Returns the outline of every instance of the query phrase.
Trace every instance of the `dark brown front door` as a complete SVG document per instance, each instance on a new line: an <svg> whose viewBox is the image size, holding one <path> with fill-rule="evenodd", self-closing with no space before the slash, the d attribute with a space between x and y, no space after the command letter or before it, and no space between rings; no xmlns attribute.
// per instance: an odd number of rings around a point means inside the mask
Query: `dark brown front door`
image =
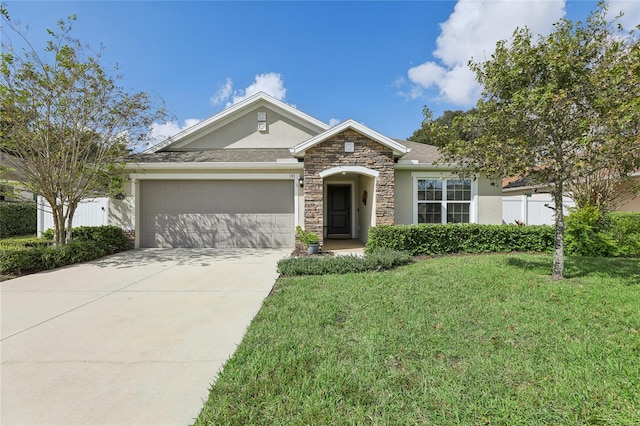
<svg viewBox="0 0 640 426"><path fill-rule="evenodd" d="M351 215L351 187L348 185L330 185L327 187L328 197L328 234L351 234L351 229L350 223Z"/></svg>

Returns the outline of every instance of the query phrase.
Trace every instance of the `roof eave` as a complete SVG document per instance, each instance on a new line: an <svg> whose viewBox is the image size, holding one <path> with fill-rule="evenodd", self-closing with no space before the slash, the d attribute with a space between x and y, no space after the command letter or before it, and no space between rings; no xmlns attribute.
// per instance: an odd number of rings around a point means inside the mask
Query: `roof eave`
<svg viewBox="0 0 640 426"><path fill-rule="evenodd" d="M165 162L146 162L127 163L126 168L130 170L174 170L181 169L204 170L243 170L264 169L287 170L303 168L303 164L299 162L284 161L280 162L274 162L173 162L169 163Z"/></svg>
<svg viewBox="0 0 640 426"><path fill-rule="evenodd" d="M448 164L447 165L441 164L427 163L413 162L405 162L401 163L399 162L394 165L395 170L457 170L459 169L456 165Z"/></svg>

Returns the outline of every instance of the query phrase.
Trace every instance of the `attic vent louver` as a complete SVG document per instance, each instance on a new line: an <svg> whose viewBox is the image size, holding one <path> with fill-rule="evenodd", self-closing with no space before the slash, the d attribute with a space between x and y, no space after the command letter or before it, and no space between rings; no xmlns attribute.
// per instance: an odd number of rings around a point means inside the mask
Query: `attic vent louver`
<svg viewBox="0 0 640 426"><path fill-rule="evenodd" d="M266 124L267 117L267 113L262 111L257 113L258 127L258 131L262 132L266 132L267 130L267 122Z"/></svg>

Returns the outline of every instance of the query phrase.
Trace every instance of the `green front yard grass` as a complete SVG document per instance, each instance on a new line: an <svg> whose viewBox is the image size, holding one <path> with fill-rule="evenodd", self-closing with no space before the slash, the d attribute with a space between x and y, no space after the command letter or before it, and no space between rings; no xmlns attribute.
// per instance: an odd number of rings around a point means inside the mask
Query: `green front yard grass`
<svg viewBox="0 0 640 426"><path fill-rule="evenodd" d="M280 278L233 357L223 367L196 425L527 425L572 424L640 425L640 265L638 259L567 258L566 280L557 283L550 279L552 257L545 255L506 254L500 255L455 256L426 259L390 272Z"/></svg>

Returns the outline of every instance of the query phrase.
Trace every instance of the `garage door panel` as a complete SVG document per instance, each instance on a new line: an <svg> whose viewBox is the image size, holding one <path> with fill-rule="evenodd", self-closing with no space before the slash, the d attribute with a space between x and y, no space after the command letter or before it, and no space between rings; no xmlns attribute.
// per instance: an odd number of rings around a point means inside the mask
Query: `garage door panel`
<svg viewBox="0 0 640 426"><path fill-rule="evenodd" d="M291 247L294 243L294 193L292 181L141 181L141 242L143 247Z"/></svg>
<svg viewBox="0 0 640 426"><path fill-rule="evenodd" d="M156 247L171 248L199 248L212 247L214 240L214 233L211 231L199 232L185 231L178 233L160 231L156 233L154 242Z"/></svg>
<svg viewBox="0 0 640 426"><path fill-rule="evenodd" d="M293 229L294 225L293 216L291 215L274 215L274 227L282 232L283 231L288 231L289 229Z"/></svg>

